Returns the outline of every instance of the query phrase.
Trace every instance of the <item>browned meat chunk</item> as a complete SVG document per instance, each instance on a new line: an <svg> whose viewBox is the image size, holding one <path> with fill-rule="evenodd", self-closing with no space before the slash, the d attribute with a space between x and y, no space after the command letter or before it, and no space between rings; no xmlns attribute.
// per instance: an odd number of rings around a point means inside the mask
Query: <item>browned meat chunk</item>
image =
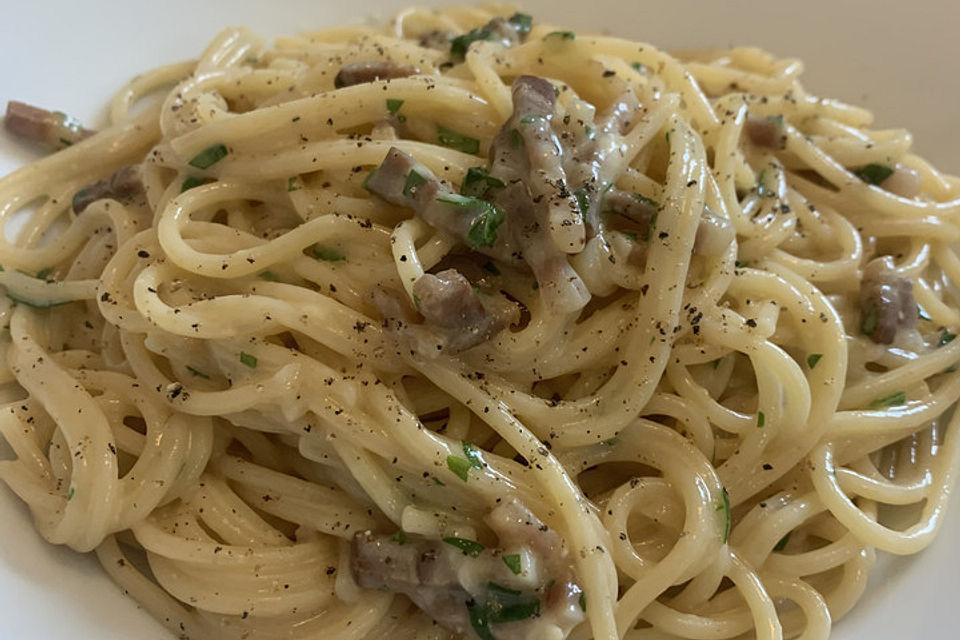
<svg viewBox="0 0 960 640"><path fill-rule="evenodd" d="M402 292L380 285L376 285L367 293L367 297L380 316L385 327L393 325L398 328L407 325L414 324L422 319L420 315L410 304L406 295Z"/></svg>
<svg viewBox="0 0 960 640"><path fill-rule="evenodd" d="M559 537L518 501L512 500L494 509L485 519L500 539L498 548L490 549L475 541L447 537L440 541L402 534L389 536L363 532L353 538L349 568L360 587L403 593L439 624L466 637L483 640L522 640L545 637L565 637L583 618L582 604L583 592L575 580L573 571Z"/></svg>
<svg viewBox="0 0 960 640"><path fill-rule="evenodd" d="M715 214L709 208L705 207L696 232L693 251L697 255L718 256L724 253L736 236L736 232L730 221Z"/></svg>
<svg viewBox="0 0 960 640"><path fill-rule="evenodd" d="M413 291L419 309L428 324L446 339L446 350L456 352L469 348L486 340L519 319L518 308L500 296L483 296L484 300L467 279L453 268L435 274L424 274L414 284Z"/></svg>
<svg viewBox="0 0 960 640"><path fill-rule="evenodd" d="M84 128L74 119L61 112L53 112L17 101L9 101L7 107L5 118L5 126L8 131L24 138L40 142L54 150L61 149L76 143L96 133Z"/></svg>
<svg viewBox="0 0 960 640"><path fill-rule="evenodd" d="M127 165L114 172L110 178L96 182L77 191L73 197L72 206L75 213L80 213L96 200L108 198L129 204L143 197L144 189L141 179L141 169L139 165Z"/></svg>
<svg viewBox="0 0 960 640"><path fill-rule="evenodd" d="M416 75L419 71L416 67L391 61L370 61L349 63L341 67L334 81L335 88L339 88L372 82L378 80L384 80L400 78Z"/></svg>
<svg viewBox="0 0 960 640"><path fill-rule="evenodd" d="M865 266L860 293L861 332L879 344L890 344L894 342L898 331L903 328L908 329L916 326L918 311L912 292L912 281L896 274L892 258L885 256L873 260Z"/></svg>
<svg viewBox="0 0 960 640"><path fill-rule="evenodd" d="M471 597L457 579L456 570L463 562L452 552L453 548L440 541L421 539L399 541L392 537L372 534L368 531L355 535L351 550L351 570L358 585L367 589L386 590L407 595L419 607L440 624L459 633L464 633L470 627L465 604Z"/></svg>
<svg viewBox="0 0 960 640"><path fill-rule="evenodd" d="M775 150L781 150L785 148L786 144L786 135L783 124L782 118L772 117L761 117L751 116L747 118L744 129L748 138L754 145L765 148Z"/></svg>

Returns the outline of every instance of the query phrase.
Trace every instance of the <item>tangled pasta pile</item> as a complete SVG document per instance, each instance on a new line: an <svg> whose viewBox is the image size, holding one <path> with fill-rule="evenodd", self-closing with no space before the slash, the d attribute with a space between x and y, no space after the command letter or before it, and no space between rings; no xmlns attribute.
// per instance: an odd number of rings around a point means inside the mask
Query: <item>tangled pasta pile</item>
<svg viewBox="0 0 960 640"><path fill-rule="evenodd" d="M797 81L803 65L747 47L672 56L646 44L561 30L502 7L404 11L381 28L342 27L280 39L270 48L244 28L222 32L198 60L157 69L133 80L112 102L110 126L96 133L59 113L11 102L6 127L61 150L0 181L0 214L6 234L0 242L4 360L0 430L17 457L0 463L0 477L27 504L44 539L96 554L111 577L180 638L597 638L824 638L861 595L878 550L907 555L927 546L939 526L959 458L953 406L960 395L958 316L960 182L913 155L904 130L871 130L868 111L808 94Z"/></svg>

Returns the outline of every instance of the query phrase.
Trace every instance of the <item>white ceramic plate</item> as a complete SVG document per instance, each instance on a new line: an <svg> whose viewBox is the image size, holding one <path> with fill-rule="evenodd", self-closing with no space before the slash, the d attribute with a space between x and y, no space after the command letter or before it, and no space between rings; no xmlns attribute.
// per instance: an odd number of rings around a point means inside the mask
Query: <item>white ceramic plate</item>
<svg viewBox="0 0 960 640"><path fill-rule="evenodd" d="M865 0L838 2L808 0L802 3L730 1L725 2L593 0L587 2L531 0L524 5L536 18L582 29L602 29L671 49L755 43L779 55L802 57L807 64L806 85L818 93L865 105L875 111L880 126L912 129L918 151L946 170L960 172L956 118L960 89L956 66L960 45L951 28L960 18L960 5L941 0L888 3ZM258 3L227 0L169 0L147 3L114 3L103 0L30 1L5 10L0 29L0 100L17 99L66 111L95 126L104 119L107 98L132 76L148 67L196 56L222 26L245 24L268 36L388 14L407 3L402 0L371 0L351 3L310 0ZM0 488L0 635L4 638L70 638L74 640L168 640L171 636L105 578L94 559L43 543L33 530L26 510L5 487ZM834 629L836 640L947 638L957 634L953 613L960 587L960 507L955 505L935 544L920 556L884 559L860 605ZM0 174L5 174L37 156L0 133Z"/></svg>

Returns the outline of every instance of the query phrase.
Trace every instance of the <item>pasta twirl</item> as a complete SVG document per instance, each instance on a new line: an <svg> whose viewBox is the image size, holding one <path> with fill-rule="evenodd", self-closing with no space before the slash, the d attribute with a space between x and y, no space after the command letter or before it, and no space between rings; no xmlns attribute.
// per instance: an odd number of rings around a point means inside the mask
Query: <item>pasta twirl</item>
<svg viewBox="0 0 960 640"><path fill-rule="evenodd" d="M0 477L27 504L44 539L97 555L109 575L178 637L187 638L688 638L824 638L862 594L877 551L910 555L929 545L942 519L960 456L953 407L960 395L958 312L960 183L913 154L907 131L871 129L868 111L808 94L798 80L803 65L750 48L668 54L647 44L565 30L502 7L406 10L381 27L327 29L264 43L246 29L226 29L198 59L140 75L113 99L110 126L94 133L65 115L11 102L6 126L61 150L0 181L4 354L0 430L17 458L0 462Z"/></svg>

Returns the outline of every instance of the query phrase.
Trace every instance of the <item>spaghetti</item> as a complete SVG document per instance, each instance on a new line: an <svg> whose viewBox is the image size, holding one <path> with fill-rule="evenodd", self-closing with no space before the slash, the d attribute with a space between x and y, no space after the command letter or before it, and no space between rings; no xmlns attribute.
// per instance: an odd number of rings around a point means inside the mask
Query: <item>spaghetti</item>
<svg viewBox="0 0 960 640"><path fill-rule="evenodd" d="M0 181L4 354L0 430L17 457L0 463L0 476L29 507L44 539L96 555L113 579L180 638L597 638L824 638L862 594L877 550L909 555L928 545L941 522L960 456L954 405L960 395L958 316L960 182L913 155L904 130L871 130L868 111L808 94L797 81L803 65L748 48L669 55L646 44L561 30L497 7L405 11L381 28L340 27L277 40L271 49L245 29L224 30L198 59L137 77L112 101L110 127L94 134L66 117L15 103L6 126L62 149Z"/></svg>

